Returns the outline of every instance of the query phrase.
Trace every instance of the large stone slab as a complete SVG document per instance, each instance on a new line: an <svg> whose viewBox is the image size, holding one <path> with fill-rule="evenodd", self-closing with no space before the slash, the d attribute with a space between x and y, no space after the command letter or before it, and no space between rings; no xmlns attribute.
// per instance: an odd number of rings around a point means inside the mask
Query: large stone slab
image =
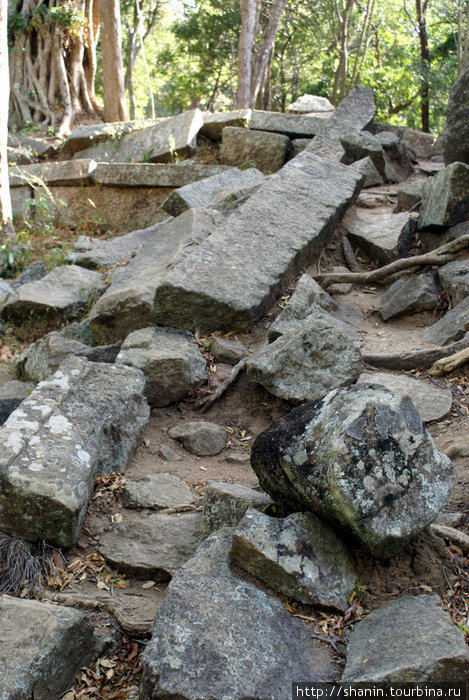
<svg viewBox="0 0 469 700"><path fill-rule="evenodd" d="M123 339L132 331L149 326L153 320L153 304L156 290L164 283L171 267L190 255L192 250L199 247L202 240L213 232L222 219L221 214L212 210L200 209L192 209L159 228L152 240L145 244L125 268L116 271L111 284L104 294L93 307L90 314L90 325L96 341L103 344Z"/></svg>
<svg viewBox="0 0 469 700"><path fill-rule="evenodd" d="M62 145L61 150L64 156L71 157L77 152L85 149L97 143L111 139L119 139L126 134L146 127L155 123L153 120L143 121L137 121L116 122L100 124L85 125L78 127L72 131ZM157 121L164 121L162 119Z"/></svg>
<svg viewBox="0 0 469 700"><path fill-rule="evenodd" d="M372 90L361 86L356 86L340 104L332 115L324 124L322 129L311 142L306 150L327 159L340 161L344 154L344 150L340 142L340 137L346 133L353 131L362 131L373 120L376 110Z"/></svg>
<svg viewBox="0 0 469 700"><path fill-rule="evenodd" d="M274 503L266 493L252 489L242 485L212 481L207 484L204 492L201 531L201 537L205 538L211 533L225 526L236 526L243 517L248 508L263 510Z"/></svg>
<svg viewBox="0 0 469 700"><path fill-rule="evenodd" d="M451 227L469 218L469 164L455 162L442 170L434 177L428 180L423 189L422 200L418 225L420 229L434 229Z"/></svg>
<svg viewBox="0 0 469 700"><path fill-rule="evenodd" d="M450 388L442 388L430 382L403 374L365 371L361 374L357 382L384 386L402 396L410 396L423 421L428 422L435 420L439 420L445 416L450 412L452 403L452 396Z"/></svg>
<svg viewBox="0 0 469 700"><path fill-rule="evenodd" d="M432 134L419 131L412 129L405 129L402 136L404 143L412 149L417 157L425 159L430 159L434 154L435 156L434 148L436 140L436 136Z"/></svg>
<svg viewBox="0 0 469 700"><path fill-rule="evenodd" d="M190 504L194 502L194 498L188 484L177 476L167 473L159 473L155 474L150 474L135 481L127 481L123 488L122 499L123 504L126 508L160 510L167 508Z"/></svg>
<svg viewBox="0 0 469 700"><path fill-rule="evenodd" d="M155 580L168 580L193 554L197 547L201 514L196 512L175 514L153 513L132 513L124 513L123 520L110 532L100 538L99 552L111 565L121 571L153 578Z"/></svg>
<svg viewBox="0 0 469 700"><path fill-rule="evenodd" d="M212 331L242 329L264 314L295 272L316 255L331 236L335 226L358 193L362 182L362 176L343 165L326 161L304 151L272 176L223 224L182 260L169 270L165 282L156 291L154 303L154 321L164 325Z"/></svg>
<svg viewBox="0 0 469 700"><path fill-rule="evenodd" d="M92 624L84 613L71 607L62 607L33 600L23 599L2 595L0 599L0 617L2 621L2 632L0 642L1 683L0 696L3 700L19 700L29 698L36 700L51 700L59 697L73 684L75 675L81 667L88 666L94 661L98 653L98 645L94 637Z"/></svg>
<svg viewBox="0 0 469 700"><path fill-rule="evenodd" d="M81 358L74 357L67 359L50 379L41 383L10 416L0 430L0 529L32 541L44 539L58 546L69 547L76 541L96 475L113 470L123 470L148 420L149 408L143 397L144 377L139 370L121 366L91 363Z"/></svg>
<svg viewBox="0 0 469 700"><path fill-rule="evenodd" d="M329 607L344 611L355 586L357 573L347 547L333 530L311 513L295 513L285 518L273 518L250 507L234 532L232 545L229 556L234 563L265 583L271 588L304 603Z"/></svg>
<svg viewBox="0 0 469 700"><path fill-rule="evenodd" d="M288 106L287 111L290 113L305 114L313 112L330 112L334 111L334 107L330 101L325 97L308 94L304 94L299 97L291 104Z"/></svg>
<svg viewBox="0 0 469 700"><path fill-rule="evenodd" d="M374 385L359 384L352 387L332 391L322 399L296 409L286 416L276 421L256 439L251 452L251 463L263 489L277 501L288 503L297 510L308 509L358 538L378 557L387 558L396 554L435 518L444 505L455 483L455 471L450 460L438 451L411 399Z"/></svg>
<svg viewBox="0 0 469 700"><path fill-rule="evenodd" d="M224 189L240 187L240 186L264 180L264 175L256 168L250 168L246 170L240 170L236 168L229 168L221 173L187 185L172 192L163 202L162 207L167 213L173 216L177 216L190 208L205 207L210 206L211 201Z"/></svg>
<svg viewBox="0 0 469 700"><path fill-rule="evenodd" d="M447 291L451 299L453 306L457 306L462 300L469 296L469 261L466 259L451 262L438 268L438 275L441 286Z"/></svg>
<svg viewBox="0 0 469 700"><path fill-rule="evenodd" d="M203 112L203 118L204 122L199 133L212 141L217 142L221 141L224 127L248 127L251 119L252 111L248 109L217 113L207 112Z"/></svg>
<svg viewBox="0 0 469 700"><path fill-rule="evenodd" d="M19 167L10 168L9 172L10 180L10 185L12 188L24 186L30 182L35 183L44 183L49 186L76 186L91 185L96 167L96 162L92 159L85 159L80 161L70 161L52 162Z"/></svg>
<svg viewBox="0 0 469 700"><path fill-rule="evenodd" d="M459 304L449 311L439 320L426 329L425 334L426 339L435 345L444 345L462 339L469 329L469 297L465 297Z"/></svg>
<svg viewBox="0 0 469 700"><path fill-rule="evenodd" d="M278 171L287 160L289 141L288 137L284 135L265 131L254 131L232 127L227 127L224 131L220 154L220 161L226 165L246 167L254 166L266 174Z"/></svg>
<svg viewBox="0 0 469 700"><path fill-rule="evenodd" d="M370 216L366 218L356 217L348 226L349 236L353 244L358 246L371 260L386 264L394 260L405 256L412 243L412 226L407 211L396 214L382 214Z"/></svg>
<svg viewBox="0 0 469 700"><path fill-rule="evenodd" d="M105 163L99 162L96 167L94 178L96 184L126 188L143 187L181 187L196 181L222 173L229 169L228 166L218 165L206 165L189 162L184 162L176 164L144 163Z"/></svg>
<svg viewBox="0 0 469 700"><path fill-rule="evenodd" d="M436 275L432 272L427 272L407 278L401 278L395 281L383 294L381 298L382 305L381 316L385 321L406 314L419 313L423 311L434 310L440 308L440 302L439 297L441 290L438 284Z"/></svg>
<svg viewBox="0 0 469 700"><path fill-rule="evenodd" d="M331 110L324 111L321 115L303 114L287 114L279 112L274 112L254 110L249 125L250 129L283 134L292 138L313 138L322 128L331 115Z"/></svg>
<svg viewBox="0 0 469 700"><path fill-rule="evenodd" d="M153 125L124 135L120 139L103 142L86 149L75 154L74 158L92 158L97 161L117 163L135 162L139 163L152 162L169 162L177 155L181 157L192 154L196 145L196 137L203 124L203 116L201 110L195 109L164 120Z"/></svg>
<svg viewBox="0 0 469 700"><path fill-rule="evenodd" d="M457 161L469 164L469 128L467 107L469 103L469 66L462 73L453 87L451 91L446 114L446 124L443 136L443 150L445 162L447 164Z"/></svg>
<svg viewBox="0 0 469 700"><path fill-rule="evenodd" d="M469 651L465 643L463 635L453 623L448 613L443 610L440 598L436 595L406 596L372 612L355 626L351 634L347 650L347 661L341 682L372 683L427 682L437 683L448 682L467 682L469 678Z"/></svg>
<svg viewBox="0 0 469 700"><path fill-rule="evenodd" d="M96 293L103 291L105 285L102 277L99 273L74 265L64 265L53 269L48 275L37 281L22 285L8 297L2 308L2 315L6 318L19 321L28 317L32 314L39 316L70 318L83 310Z"/></svg>
<svg viewBox="0 0 469 700"><path fill-rule="evenodd" d="M231 572L227 553L231 547L231 531L221 531L210 536L197 552L175 576L168 587L166 598L156 614L153 635L144 652L143 661L144 672L141 689L141 699L177 697L183 700L220 700L228 698L268 698L272 700L283 700L291 695L292 681L300 678L315 681L332 679L334 672L328 650L311 639L309 628L291 616L281 603Z"/></svg>

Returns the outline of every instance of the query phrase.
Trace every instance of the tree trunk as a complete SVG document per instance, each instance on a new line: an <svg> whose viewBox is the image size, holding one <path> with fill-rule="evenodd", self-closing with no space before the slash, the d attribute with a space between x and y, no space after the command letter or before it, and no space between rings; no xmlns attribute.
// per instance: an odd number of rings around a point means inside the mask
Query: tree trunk
<svg viewBox="0 0 469 700"><path fill-rule="evenodd" d="M288 0L273 0L269 19L264 28L259 46L256 51L252 67L251 88L251 105L255 105L257 98L262 86L263 81L266 75L271 57L281 18Z"/></svg>
<svg viewBox="0 0 469 700"><path fill-rule="evenodd" d="M430 132L429 115L429 103L430 87L429 83L430 55L428 43L428 39L426 25L426 11L429 0L416 0L416 8L420 47L420 56L422 64L421 84L420 91L422 132Z"/></svg>
<svg viewBox="0 0 469 700"><path fill-rule="evenodd" d="M0 0L0 83L2 87L0 99L0 213L1 217L0 224L0 242L13 238L15 233L13 228L11 203L8 170L7 144L8 136L8 119L9 85L8 48L7 32L8 12L8 0Z"/></svg>
<svg viewBox="0 0 469 700"><path fill-rule="evenodd" d="M125 95L121 40L120 8L118 0L98 0L99 13L101 29L101 39L103 74L104 108L104 122L126 121L127 117L127 111L125 101Z"/></svg>
<svg viewBox="0 0 469 700"><path fill-rule="evenodd" d="M251 56L255 38L256 12L256 0L240 0L241 18L241 28L238 46L238 79L236 99L236 109L245 109L251 107Z"/></svg>

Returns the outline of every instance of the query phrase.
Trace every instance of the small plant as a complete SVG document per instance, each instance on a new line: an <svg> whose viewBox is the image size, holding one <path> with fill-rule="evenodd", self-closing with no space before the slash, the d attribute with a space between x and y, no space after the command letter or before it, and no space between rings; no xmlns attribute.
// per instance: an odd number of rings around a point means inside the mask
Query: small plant
<svg viewBox="0 0 469 700"><path fill-rule="evenodd" d="M30 262L32 257L32 252L29 240L29 235L24 231L17 234L13 240L9 240L0 245L0 274L9 277L13 277L22 272Z"/></svg>
<svg viewBox="0 0 469 700"><path fill-rule="evenodd" d="M256 162L251 159L249 157L245 159L245 161L238 167L242 170L245 170L251 168L256 168L257 166Z"/></svg>
<svg viewBox="0 0 469 700"><path fill-rule="evenodd" d="M142 156L142 163L149 163L151 162L151 158L154 151L154 148L150 148L152 149L145 150L143 151Z"/></svg>
<svg viewBox="0 0 469 700"><path fill-rule="evenodd" d="M54 549L44 544L38 554L34 553L29 545L19 538L6 535L2 533L0 537L0 593L18 593L22 596L30 595L47 580L50 574L55 568L53 557Z"/></svg>

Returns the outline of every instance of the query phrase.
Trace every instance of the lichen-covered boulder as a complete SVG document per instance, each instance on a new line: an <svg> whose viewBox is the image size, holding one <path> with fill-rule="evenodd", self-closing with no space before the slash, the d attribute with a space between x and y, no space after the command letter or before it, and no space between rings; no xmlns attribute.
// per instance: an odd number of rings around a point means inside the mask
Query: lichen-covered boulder
<svg viewBox="0 0 469 700"><path fill-rule="evenodd" d="M444 133L443 146L445 163L448 164L456 161L469 163L469 66L460 76L452 89L448 103L446 127Z"/></svg>
<svg viewBox="0 0 469 700"><path fill-rule="evenodd" d="M278 502L283 502L299 510L309 510L325 518L363 542L375 556L386 558L395 555L418 533L434 519L445 503L455 480L455 473L451 461L437 450L410 398L400 396L380 386L359 384L349 388L334 390L317 401L298 408L275 422L255 440L251 456L251 463L263 489Z"/></svg>

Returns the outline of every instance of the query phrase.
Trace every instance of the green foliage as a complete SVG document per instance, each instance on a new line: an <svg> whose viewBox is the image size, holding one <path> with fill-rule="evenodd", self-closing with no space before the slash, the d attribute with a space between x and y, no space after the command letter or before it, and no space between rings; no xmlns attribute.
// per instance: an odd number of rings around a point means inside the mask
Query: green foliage
<svg viewBox="0 0 469 700"><path fill-rule="evenodd" d="M0 245L0 274L7 278L14 277L21 273L29 264L32 258L32 252L29 240L29 236L24 232L20 232L13 240L8 240L4 243Z"/></svg>
<svg viewBox="0 0 469 700"><path fill-rule="evenodd" d="M83 13L79 11L75 3L71 0L67 0L55 6L49 7L46 2L41 3L31 10L24 12L18 12L14 11L10 13L8 24L8 33L11 45L13 42L14 35L23 32L37 31L46 24L57 24L64 28L71 34L78 32L85 25L86 21Z"/></svg>

